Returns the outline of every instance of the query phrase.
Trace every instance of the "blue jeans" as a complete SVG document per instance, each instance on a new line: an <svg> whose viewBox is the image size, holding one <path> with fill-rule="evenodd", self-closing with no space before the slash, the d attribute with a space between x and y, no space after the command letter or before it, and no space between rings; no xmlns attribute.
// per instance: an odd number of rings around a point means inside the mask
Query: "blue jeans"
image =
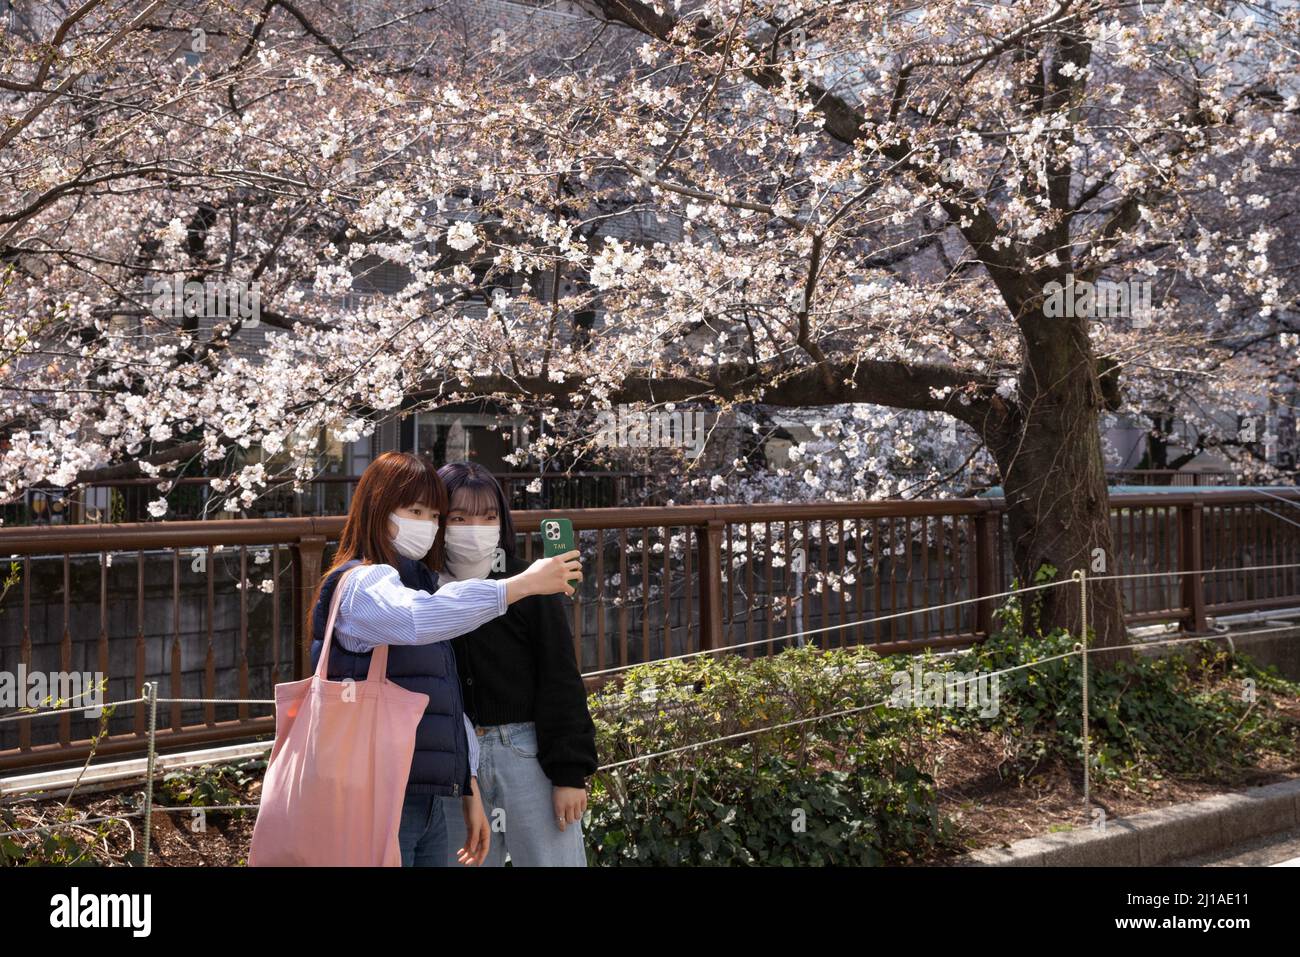
<svg viewBox="0 0 1300 957"><path fill-rule="evenodd" d="M502 866L508 856L513 866L553 866L586 867L586 857L581 822L570 823L563 832L557 827L552 796L552 785L537 759L538 748L535 724L530 721L487 727L479 738L480 752L477 780L480 794L491 831L490 850L482 866ZM449 865L456 866L455 852L464 845L466 834L460 798L441 798L446 824L446 835Z"/></svg>
<svg viewBox="0 0 1300 957"><path fill-rule="evenodd" d="M398 837L403 867L447 867L447 829L442 807L443 798L437 795L408 794L403 803ZM459 798L455 798L457 813L459 818Z"/></svg>

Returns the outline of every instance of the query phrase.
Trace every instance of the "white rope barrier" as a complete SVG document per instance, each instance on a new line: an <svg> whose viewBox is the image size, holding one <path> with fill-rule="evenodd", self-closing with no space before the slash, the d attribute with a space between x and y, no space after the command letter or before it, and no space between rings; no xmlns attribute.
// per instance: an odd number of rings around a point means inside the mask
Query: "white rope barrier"
<svg viewBox="0 0 1300 957"><path fill-rule="evenodd" d="M219 699L205 698L160 698L156 699L159 704L171 703L190 704L220 703L225 704L249 704L272 705L276 703L275 699L229 699L223 698Z"/></svg>
<svg viewBox="0 0 1300 957"><path fill-rule="evenodd" d="M609 770L714 744L808 723L868 710L888 704L893 698L870 704L749 730L601 766L598 771ZM1229 639L1294 630L1290 626L1277 628L1149 641L1136 644L1103 647L1089 646L1086 653L1095 655L1099 652ZM952 688L963 687L971 683L1041 666L1051 662L1084 655L1082 645L1076 645L1075 649L1059 654L952 682ZM862 650L870 650L866 645Z"/></svg>
<svg viewBox="0 0 1300 957"><path fill-rule="evenodd" d="M919 608L871 618L846 622L779 636L661 658L656 658L649 661L584 672L581 677L586 678L618 673L651 663L682 660L729 651L788 641L796 638L903 618L1004 597L1012 597L1059 586L1075 584L1073 580L1067 579L944 604ZM1089 582L1160 577L1194 574L1203 574L1300 568L1300 563L1275 565L1251 566L1223 569L1088 576Z"/></svg>
<svg viewBox="0 0 1300 957"><path fill-rule="evenodd" d="M596 771L608 771L708 746L867 711L890 704L892 697L873 703L802 718L713 738L600 766ZM1210 641L1293 630L1290 626L1241 632L1157 640L1127 645L1089 648L1091 653L1104 651ZM1082 647L1069 651L952 682L952 688L962 687L975 682L1010 674L1081 655ZM0 837L36 833L54 826L77 825L124 819L146 813L142 809L117 815L80 820L56 822L39 827L0 832ZM257 810L259 805L239 804L235 805L183 806L176 807L155 805L151 810L175 813L200 811ZM227 699L194 699L200 701L222 702Z"/></svg>
<svg viewBox="0 0 1300 957"><path fill-rule="evenodd" d="M0 716L0 723L22 720L27 720L38 717L49 716L76 711L103 710L120 705L125 705L143 702L146 698L137 698L99 704L91 703L75 706L47 709L36 709L29 713Z"/></svg>
<svg viewBox="0 0 1300 957"><path fill-rule="evenodd" d="M581 673L581 677L593 677L666 662L681 660L778 642L834 630L876 623L1002 597L1012 597L1053 587L1073 584L1074 580L1063 580L970 599L812 629L759 640L667 657L606 669ZM0 716L0 722L27 720L76 711L107 709L147 702L146 696L115 701L54 709L42 709L31 713ZM275 699L185 698L159 698L155 702L163 704L275 705ZM1164 572L1128 575L1088 576L1089 581L1152 577L1181 574L1198 574L1203 572ZM1145 641L1140 643L1092 648L1097 651L1139 648L1164 643L1159 641ZM1300 567L1300 563L1286 565L1252 566L1221 571L1267 570L1281 568ZM1220 635L1175 639L1180 642L1212 640ZM1234 636L1289 630L1285 627L1261 632L1232 632ZM858 646L866 650L871 650L870 644Z"/></svg>
<svg viewBox="0 0 1300 957"><path fill-rule="evenodd" d="M1172 639L1154 639L1136 643L1108 646L1094 646L1089 649L1091 654L1112 651L1138 649L1166 645L1223 640L1231 642L1238 638L1294 631L1296 626L1286 625L1272 628L1246 631L1227 631L1197 636L1188 636Z"/></svg>
<svg viewBox="0 0 1300 957"><path fill-rule="evenodd" d="M144 810L124 812L120 814L92 818L57 821L38 826L14 830L0 831L0 837L9 837L39 833L63 826L82 826L97 823L116 821L126 823L128 818L142 815Z"/></svg>
<svg viewBox="0 0 1300 957"><path fill-rule="evenodd" d="M1300 507L1300 502L1295 499L1285 497L1269 491L1263 487L1256 487L1252 490L1258 492L1285 504L1295 507Z"/></svg>
<svg viewBox="0 0 1300 957"><path fill-rule="evenodd" d="M747 730L599 766L596 771L610 771L656 759L775 731L864 712L889 705L892 697L880 701ZM8 837L38 833L55 827L117 821L126 822L126 818L148 815L153 811L172 813L244 810L258 810L261 805L249 804L230 805L174 806L151 805L145 809L95 818L53 822L41 826L0 832L0 836ZM1241 632L1157 640L1127 645L1091 648L1092 653L1105 651L1220 640L1293 630L1290 626ZM1037 667L1083 654L1083 648L1077 645L1073 650L952 682L953 688ZM185 699L202 703L212 702L221 703L229 699Z"/></svg>
<svg viewBox="0 0 1300 957"><path fill-rule="evenodd" d="M1133 573L1121 575L1089 575L1089 581L1136 579L1182 576L1187 575L1203 575L1220 574L1249 571L1257 571L1300 568L1300 563L1289 563L1258 566L1240 566L1224 568L1170 571L1143 573Z"/></svg>
<svg viewBox="0 0 1300 957"><path fill-rule="evenodd" d="M274 699L158 698L156 683L149 682L146 696L101 704L43 710L32 713L0 717L0 721L26 720L81 710L112 708L146 702L150 705L148 770L144 809L100 817L54 822L40 826L0 832L3 837L28 835L63 826L79 826L112 821L127 823L127 818L145 816L144 862L149 865L151 844L150 816L155 810L167 813L245 810L257 810L260 805L244 804L183 807L156 806L151 802L157 732L156 715L157 704L275 704ZM1077 572L1074 579L1046 583L958 601L783 635L781 641L843 628L875 623L1000 598L1011 597L1080 582L1082 622L1086 622L1086 581L1113 580L1238 571L1256 571L1300 567L1300 563L1180 572L1141 573L1092 577ZM1295 630L1291 625L1264 629L1150 640L1129 644L1090 648L1080 642L1070 651L978 675L951 683L954 688L1074 657L1095 653L1239 638ZM609 771L718 744L876 709L891 704L893 698L720 736L599 766L597 771ZM679 660L775 642L774 638L654 660L650 662L584 673L583 677L613 673L659 662ZM1088 799L1087 734L1087 677L1084 673L1085 807ZM871 652L871 645L859 645L857 651Z"/></svg>
<svg viewBox="0 0 1300 957"><path fill-rule="evenodd" d="M1061 580L948 603L942 605L930 606L855 621L851 621L759 640L686 653L679 655L654 659L650 662L625 665L582 673L583 678L612 674L638 667L642 664L681 660L777 642L787 642L792 639L843 629L899 619L914 615L946 610L951 608L1073 584L1071 580Z"/></svg>
<svg viewBox="0 0 1300 957"><path fill-rule="evenodd" d="M736 739L865 711L887 705L893 700L892 696L879 702L812 716L698 742L660 752L653 753L598 767L598 771L612 770L617 768ZM952 683L952 687L964 687L968 684L1039 666L1074 656L1078 651L1071 651L979 675Z"/></svg>

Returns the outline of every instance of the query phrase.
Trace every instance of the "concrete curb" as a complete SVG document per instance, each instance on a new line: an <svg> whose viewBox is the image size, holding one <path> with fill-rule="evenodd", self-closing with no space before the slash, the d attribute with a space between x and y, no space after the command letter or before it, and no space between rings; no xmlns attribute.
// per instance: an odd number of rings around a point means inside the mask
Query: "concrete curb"
<svg viewBox="0 0 1300 957"><path fill-rule="evenodd" d="M114 789L147 778L147 758L137 758L92 765L83 775L81 766L50 771L41 771L8 777L0 777L0 801L30 795L45 798L62 796L78 781L77 791L81 793ZM273 742L267 741L188 750L178 753L157 755L155 765L157 773L210 764L233 762L263 754L271 749Z"/></svg>
<svg viewBox="0 0 1300 957"><path fill-rule="evenodd" d="M1147 812L1107 823L1104 830L1087 828L1019 841L1006 848L991 848L973 852L958 862L964 866L1155 866L1186 857L1212 852L1252 838L1287 830L1300 825L1300 777L1283 782Z"/></svg>

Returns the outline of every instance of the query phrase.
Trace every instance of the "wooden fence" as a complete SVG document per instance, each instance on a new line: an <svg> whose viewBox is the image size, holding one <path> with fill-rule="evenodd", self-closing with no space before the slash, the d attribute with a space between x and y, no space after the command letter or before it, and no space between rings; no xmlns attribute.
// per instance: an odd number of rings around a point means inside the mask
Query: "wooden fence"
<svg viewBox="0 0 1300 957"><path fill-rule="evenodd" d="M621 665L736 645L740 654L765 654L785 647L796 632L824 648L866 644L883 652L970 644L991 632L997 595L1013 581L1001 499L581 509L514 512L520 554L532 558L539 522L560 513L574 520L587 576L571 604L576 659L593 681ZM166 698L269 698L275 683L304 675L308 654L307 606L344 521L339 517L0 528L0 555L9 555L18 579L0 604L0 672L99 672L109 681L105 701L135 698L145 680L159 680ZM1294 490L1174 490L1111 497L1115 574L1194 572L1123 581L1130 622L1179 621L1189 631L1204 631L1208 616L1300 605L1300 567L1300 554L1300 495ZM54 717L0 723L0 772L84 761L98 722L74 711ZM267 706L210 703L166 705L160 741L167 749L243 739L274 731ZM96 754L139 754L146 731L144 708L134 707L112 716ZM866 623L871 619L955 602L966 604Z"/></svg>

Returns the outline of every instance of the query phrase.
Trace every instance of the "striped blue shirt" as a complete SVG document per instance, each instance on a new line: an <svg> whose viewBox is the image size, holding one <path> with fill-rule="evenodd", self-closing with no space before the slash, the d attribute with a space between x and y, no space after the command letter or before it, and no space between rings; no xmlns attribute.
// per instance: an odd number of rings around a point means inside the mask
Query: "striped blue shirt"
<svg viewBox="0 0 1300 957"><path fill-rule="evenodd" d="M342 647L354 653L365 653L380 645L417 645L449 640L472 631L507 611L506 586L502 580L476 579L446 583L433 593L406 587L395 568L385 563L357 566L344 582L334 633ZM462 715L467 731L471 775L476 775L479 756L477 735L467 715Z"/></svg>

